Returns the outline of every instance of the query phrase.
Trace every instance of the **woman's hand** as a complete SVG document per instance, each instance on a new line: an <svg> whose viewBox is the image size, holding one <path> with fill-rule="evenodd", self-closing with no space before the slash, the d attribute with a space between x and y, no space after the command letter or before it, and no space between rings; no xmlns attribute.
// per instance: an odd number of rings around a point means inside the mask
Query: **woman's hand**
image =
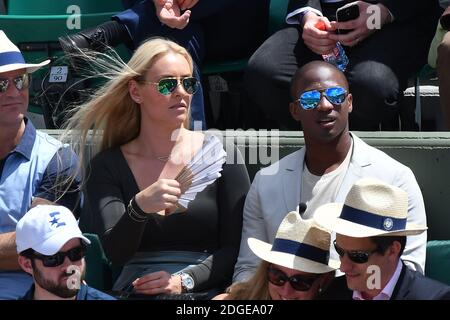
<svg viewBox="0 0 450 320"><path fill-rule="evenodd" d="M132 283L134 287L134 292L138 294L155 295L164 293L167 294L178 294L182 293L181 279L181 275L172 275L165 271L160 271L156 272L150 273L137 279Z"/></svg>
<svg viewBox="0 0 450 320"><path fill-rule="evenodd" d="M178 181L171 179L160 179L148 187L136 194L135 200L138 206L145 212L154 213L158 213L162 211L169 212L173 212L177 207L177 203L181 193L180 183Z"/></svg>
<svg viewBox="0 0 450 320"><path fill-rule="evenodd" d="M330 53L336 45L336 41L330 39L331 32L334 31L329 21L326 17L318 17L315 13L311 12L307 12L303 18L303 28L302 37L305 44L310 50L317 54L321 55ZM325 31L318 27L318 24L324 24L325 28Z"/></svg>
<svg viewBox="0 0 450 320"><path fill-rule="evenodd" d="M190 10L186 10L181 16L181 9L177 0L154 0L156 10L156 14L161 23L165 24L171 28L178 29L183 29L188 25L191 12Z"/></svg>
<svg viewBox="0 0 450 320"><path fill-rule="evenodd" d="M374 5L363 1L357 1L360 13L360 16L356 19L345 22L340 22L332 21L331 25L333 29L348 29L353 30L346 34L331 34L330 39L337 41L346 46L354 46L368 37L377 30L381 29L384 25L390 21L390 14L387 8L381 4ZM372 5L375 10L372 10L368 7ZM377 6L379 10L375 8Z"/></svg>

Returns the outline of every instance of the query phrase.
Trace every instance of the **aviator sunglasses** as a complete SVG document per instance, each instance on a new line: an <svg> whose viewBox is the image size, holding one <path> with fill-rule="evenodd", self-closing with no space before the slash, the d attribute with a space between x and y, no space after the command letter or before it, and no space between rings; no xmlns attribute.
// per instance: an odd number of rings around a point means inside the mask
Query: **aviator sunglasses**
<svg viewBox="0 0 450 320"><path fill-rule="evenodd" d="M168 95L172 93L176 89L180 83L185 91L189 94L194 94L198 90L199 82L196 78L192 77L183 77L179 78L173 77L161 78L158 82L153 82L142 80L138 80L138 82L149 84L155 84L158 91L160 93L163 95Z"/></svg>
<svg viewBox="0 0 450 320"><path fill-rule="evenodd" d="M61 265L64 261L66 256L68 257L70 261L75 262L81 260L86 254L86 250L85 246L81 245L71 249L65 252L59 252L53 255L48 256L39 254L39 253L34 252L33 257L38 259L42 261L43 265L46 267L56 267Z"/></svg>
<svg viewBox="0 0 450 320"><path fill-rule="evenodd" d="M276 286L283 286L287 282L289 282L293 289L297 291L308 291L312 286L314 282L318 279L320 275L317 275L313 277L306 277L303 275L298 274L290 277L288 276L282 271L270 265L267 270L267 278L269 282Z"/></svg>
<svg viewBox="0 0 450 320"><path fill-rule="evenodd" d="M320 102L322 95L325 96L328 101L334 105L341 105L345 100L347 96L347 92L344 88L340 87L332 87L321 90L311 90L301 93L300 98L296 100L299 104L304 110L310 110L316 108Z"/></svg>
<svg viewBox="0 0 450 320"><path fill-rule="evenodd" d="M29 82L29 77L26 73L11 79L5 78L0 78L0 93L5 93L8 89L11 83L12 82L18 91L20 91L26 88L28 88Z"/></svg>
<svg viewBox="0 0 450 320"><path fill-rule="evenodd" d="M377 248L371 251L353 250L346 250L342 248L337 245L336 241L335 239L333 243L336 251L340 257L342 257L346 254L351 261L355 263L360 264L366 263L371 255L376 252L377 252L381 251Z"/></svg>

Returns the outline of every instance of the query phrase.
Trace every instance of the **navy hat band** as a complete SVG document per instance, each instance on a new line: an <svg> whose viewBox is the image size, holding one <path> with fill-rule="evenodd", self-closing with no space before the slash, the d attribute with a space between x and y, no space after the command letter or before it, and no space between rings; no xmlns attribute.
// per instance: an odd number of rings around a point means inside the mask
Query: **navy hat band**
<svg viewBox="0 0 450 320"><path fill-rule="evenodd" d="M284 239L276 238L273 243L271 251L283 252L284 253L292 254L299 257L304 258L320 263L327 265L329 260L329 251L321 249L311 245L290 240Z"/></svg>
<svg viewBox="0 0 450 320"><path fill-rule="evenodd" d="M385 231L390 231L403 230L406 228L407 218L396 218L377 215L366 211L361 210L345 205L344 205L340 214L340 218L354 223L374 228Z"/></svg>

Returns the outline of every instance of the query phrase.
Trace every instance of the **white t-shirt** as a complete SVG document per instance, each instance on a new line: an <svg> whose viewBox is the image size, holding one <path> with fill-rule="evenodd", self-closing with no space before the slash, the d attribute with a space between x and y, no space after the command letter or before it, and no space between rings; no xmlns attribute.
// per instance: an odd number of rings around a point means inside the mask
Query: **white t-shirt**
<svg viewBox="0 0 450 320"><path fill-rule="evenodd" d="M351 156L353 149L353 139L351 139L351 145L344 161L334 170L321 176L313 175L308 169L305 160L301 181L301 193L300 197L301 201L307 205L307 210L301 215L305 219L312 218L315 211L319 206L327 203L336 202L336 198L350 163Z"/></svg>

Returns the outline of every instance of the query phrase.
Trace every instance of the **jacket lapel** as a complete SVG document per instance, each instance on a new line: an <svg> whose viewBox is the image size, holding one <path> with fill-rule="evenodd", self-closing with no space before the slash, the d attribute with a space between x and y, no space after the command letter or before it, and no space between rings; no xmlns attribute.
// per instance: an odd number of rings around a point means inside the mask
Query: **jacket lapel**
<svg viewBox="0 0 450 320"><path fill-rule="evenodd" d="M305 148L301 148L301 149L295 152L292 156L288 158L283 169L282 167L283 173L283 194L285 202L286 208L286 213L294 209L298 211L298 205L300 201L301 187L300 182L303 170L303 165L305 153Z"/></svg>
<svg viewBox="0 0 450 320"><path fill-rule="evenodd" d="M356 181L364 177L364 170L363 168L372 165L369 156L370 153L368 149L368 145L359 138L354 134L350 133L353 139L353 153L351 156L349 167L340 187L337 194L336 202L344 202L348 192Z"/></svg>

